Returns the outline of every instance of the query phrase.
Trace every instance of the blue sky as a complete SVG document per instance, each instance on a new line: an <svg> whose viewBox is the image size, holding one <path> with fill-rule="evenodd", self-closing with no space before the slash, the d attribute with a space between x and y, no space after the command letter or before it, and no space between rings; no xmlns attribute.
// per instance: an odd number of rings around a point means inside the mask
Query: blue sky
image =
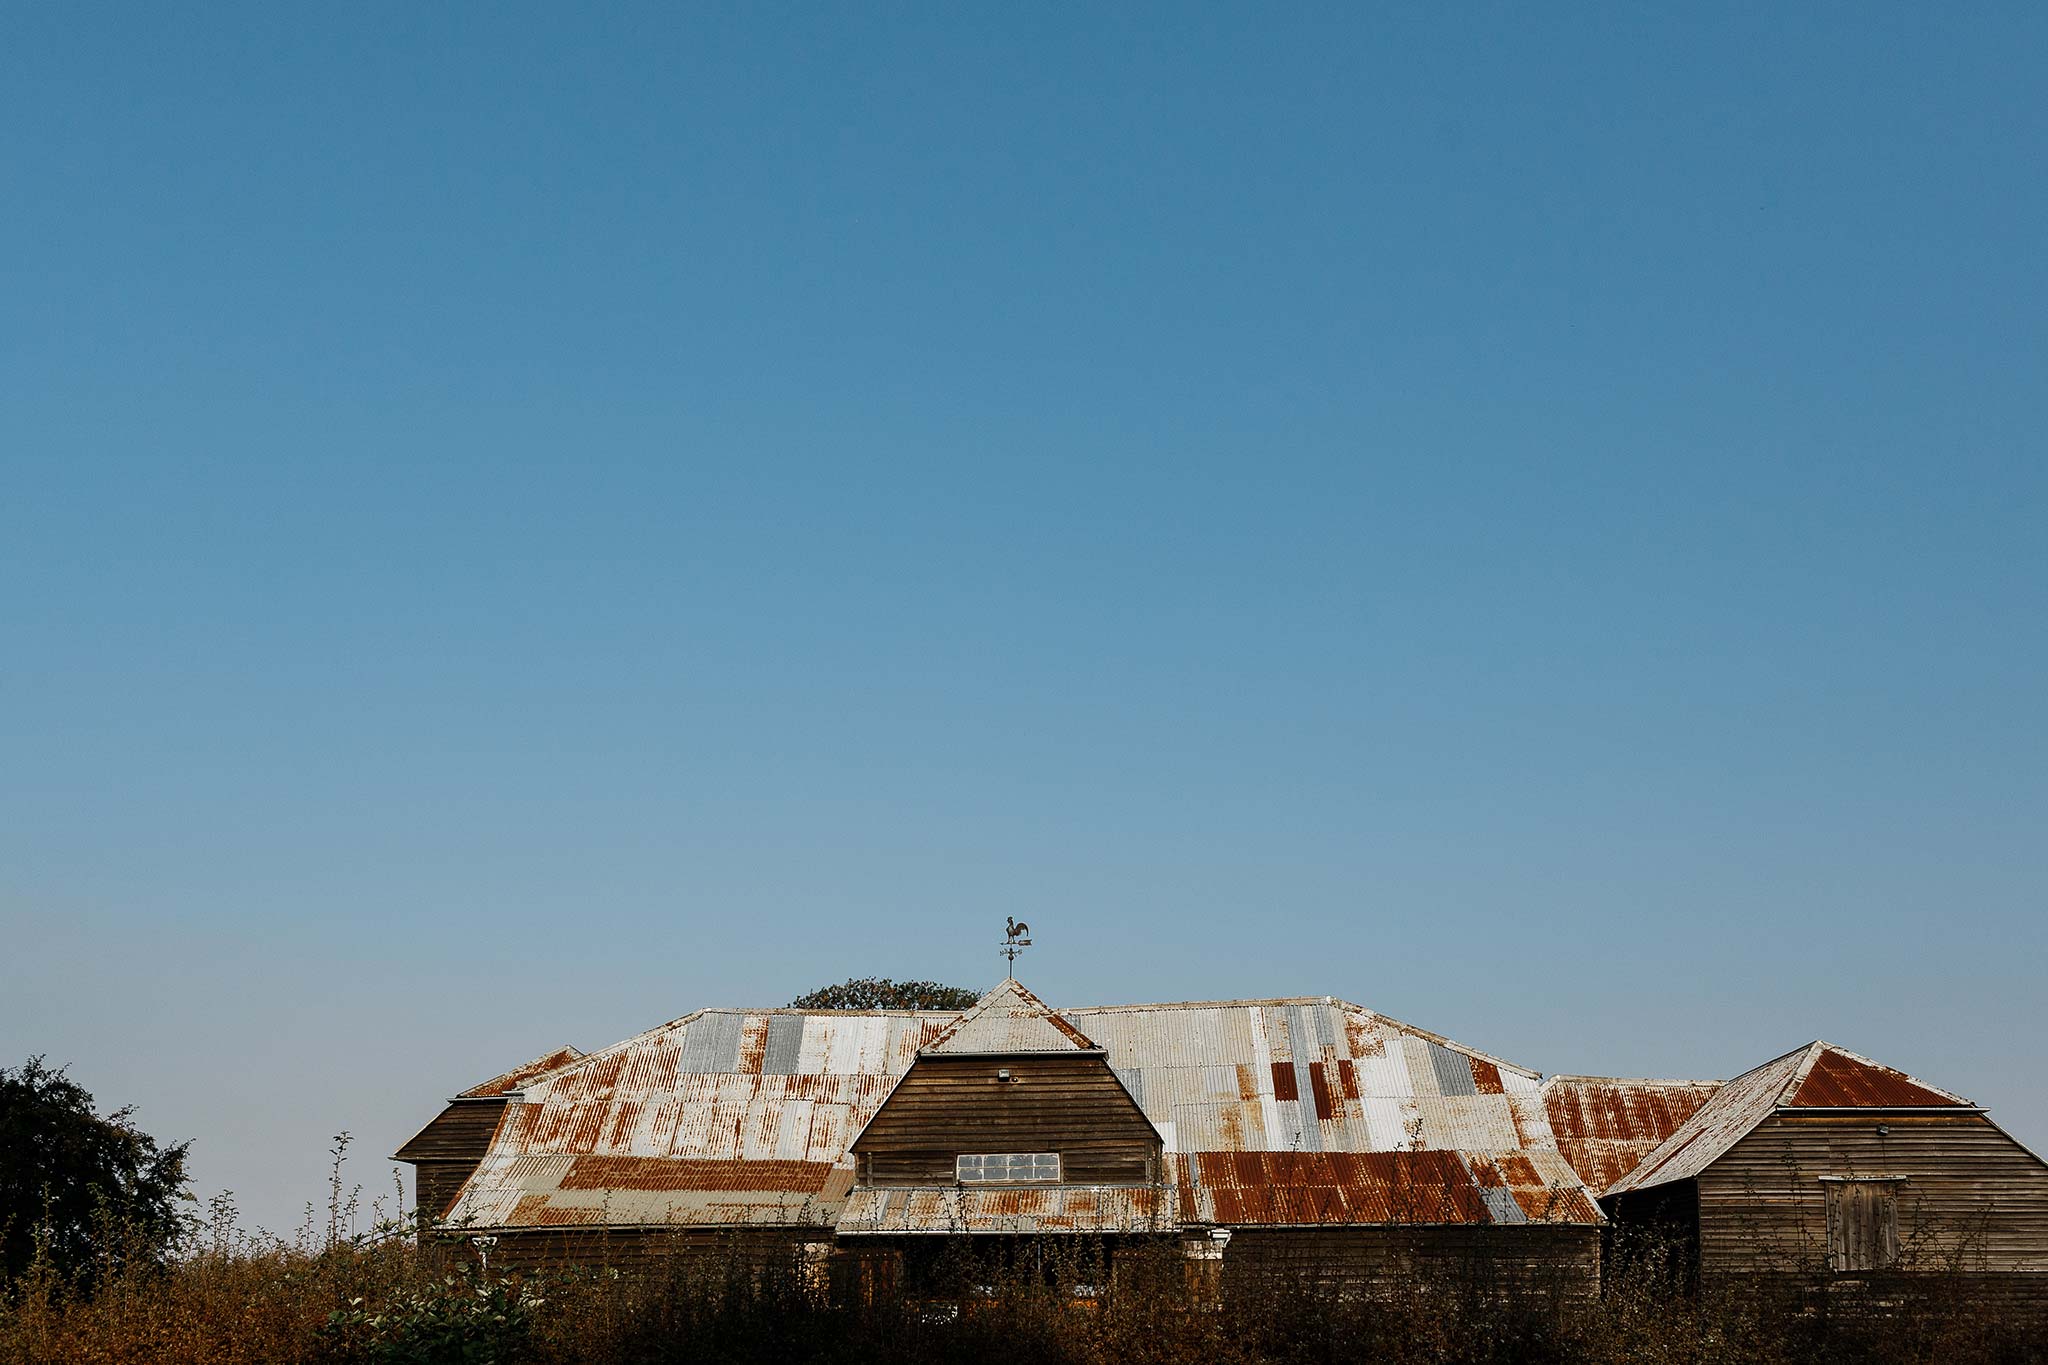
<svg viewBox="0 0 2048 1365"><path fill-rule="evenodd" d="M565 1041L593 1048L704 1004L771 1004L852 973L992 982L1006 913L1039 931L1020 974L1055 1004L1329 992L1546 1070L1723 1077L1820 1035L1977 1098L2036 1148L2048 1146L2041 967L2048 944L2048 607L2046 14L2037 6L1759 6L1688 17L1634 10L1084 7L257 7L16 9L0 45L0 1065L40 1052L165 1137L194 1137L196 1176L275 1228L320 1195L328 1134L356 1132L364 1183L444 1094Z"/></svg>

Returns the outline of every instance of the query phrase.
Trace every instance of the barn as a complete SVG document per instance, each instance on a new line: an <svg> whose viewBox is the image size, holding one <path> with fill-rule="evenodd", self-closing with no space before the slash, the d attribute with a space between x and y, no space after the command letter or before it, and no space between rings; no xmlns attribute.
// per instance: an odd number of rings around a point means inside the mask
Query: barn
<svg viewBox="0 0 2048 1365"><path fill-rule="evenodd" d="M419 1166L422 1210L451 1231L495 1237L494 1257L614 1263L712 1249L914 1268L941 1239L1087 1238L1114 1251L1135 1241L1176 1246L1224 1283L1297 1272L1367 1288L1461 1274L1581 1296L1597 1293L1602 1216L1594 1195L1552 1139L1540 1074L1333 997L1053 1009L1010 979L963 1012L701 1010L587 1056L565 1049L461 1094L397 1154Z"/></svg>
<svg viewBox="0 0 2048 1365"><path fill-rule="evenodd" d="M1816 1041L1724 1083L1541 1074L1331 996L1054 1009L1008 979L963 1012L703 1009L589 1055L565 1047L461 1093L396 1155L415 1164L421 1213L447 1233L495 1238L493 1255L516 1262L635 1263L694 1252L809 1261L912 1282L944 1242L965 1236L989 1248L1082 1237L1099 1247L1172 1246L1223 1287L1280 1274L1369 1290L1464 1276L1581 1298L1645 1254L1693 1288L1760 1279L1828 1296L1879 1295L1906 1281L2048 1308L2048 1167L1969 1101L1830 1044Z"/></svg>
<svg viewBox="0 0 2048 1365"><path fill-rule="evenodd" d="M1623 1175L1604 1186L1602 1203L1621 1240L1660 1246L1693 1282L1708 1287L1733 1281L1768 1281L1799 1292L1881 1298L1915 1284L1981 1302L2000 1300L2048 1311L2048 1167L1970 1101L1827 1042L1816 1041L1763 1064L1717 1088Z"/></svg>

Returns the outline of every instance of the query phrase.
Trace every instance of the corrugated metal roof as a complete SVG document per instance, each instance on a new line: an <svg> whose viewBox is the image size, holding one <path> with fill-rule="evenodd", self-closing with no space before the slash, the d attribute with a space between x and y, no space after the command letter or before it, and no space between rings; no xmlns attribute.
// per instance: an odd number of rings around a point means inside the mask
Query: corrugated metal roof
<svg viewBox="0 0 2048 1365"><path fill-rule="evenodd" d="M1970 1101L1928 1085L1908 1075L1830 1044L1818 1043L1812 1046L1812 1055L1783 1104L1788 1107L1933 1107L1970 1106Z"/></svg>
<svg viewBox="0 0 2048 1365"><path fill-rule="evenodd" d="M1615 1195L1697 1177L1772 1113L1789 1108L1972 1107L1968 1101L1831 1044L1817 1040L1732 1079L1606 1192Z"/></svg>
<svg viewBox="0 0 2048 1365"><path fill-rule="evenodd" d="M1091 1050L1095 1045L1070 1023L1063 1019L1014 979L1007 979L988 992L949 1029L925 1047L924 1051L935 1055L994 1054Z"/></svg>
<svg viewBox="0 0 2048 1365"><path fill-rule="evenodd" d="M1167 1192L1155 1187L1047 1186L1005 1189L943 1188L866 1188L853 1191L838 1224L838 1232L852 1234L933 1233L1125 1233L1163 1230L1168 1227Z"/></svg>
<svg viewBox="0 0 2048 1365"><path fill-rule="evenodd" d="M1387 1151L1431 1149L1488 1152L1552 1145L1536 1074L1360 1007L1324 998L1069 1010L1065 1016L1106 1051L1108 1060L1172 1151Z"/></svg>
<svg viewBox="0 0 2048 1365"><path fill-rule="evenodd" d="M566 1045L461 1092L456 1098L468 1099L494 1098L519 1089L528 1081L558 1069L583 1057L583 1053L575 1047Z"/></svg>
<svg viewBox="0 0 2048 1365"><path fill-rule="evenodd" d="M461 1192L446 1221L481 1226L548 1226L587 1223L834 1223L852 1183L847 1147L924 1045L958 1019L958 1012L700 1011L615 1045L526 1084L521 1101L512 1103L485 1160Z"/></svg>
<svg viewBox="0 0 2048 1365"><path fill-rule="evenodd" d="M529 1082L449 1217L487 1225L516 1214L525 1225L584 1218L602 1192L611 1222L681 1221L714 1212L725 1221L774 1221L796 1205L826 1223L851 1212L837 1178L819 1183L813 1165L850 1176L849 1145L920 1052L1009 1051L1097 1047L1160 1134L1173 1170L1167 1182L1178 1218L1197 1221L1328 1221L1336 1210L1357 1221L1406 1221L1412 1207L1428 1206L1436 1221L1511 1222L1510 1203L1525 1221L1598 1221L1597 1208L1554 1144L1537 1074L1371 1011L1327 997L1051 1010L1020 986L1005 982L967 1014L702 1010ZM892 1229L914 1224L913 1208L949 1218L957 1206L935 1198L913 1206L885 1211ZM1214 1159L1271 1155L1275 1162L1232 1184ZM977 1191L970 1212L1018 1190ZM863 1218L885 1216L871 1200L857 1207ZM577 1158L633 1159L575 1167ZM668 1172L670 1163L725 1164ZM729 1163L759 1168L741 1177Z"/></svg>
<svg viewBox="0 0 2048 1365"><path fill-rule="evenodd" d="M1554 1075L1543 1082L1542 1092L1546 1113L1559 1150L1592 1191L1602 1192L1631 1171L1719 1089L1718 1081L1656 1080Z"/></svg>

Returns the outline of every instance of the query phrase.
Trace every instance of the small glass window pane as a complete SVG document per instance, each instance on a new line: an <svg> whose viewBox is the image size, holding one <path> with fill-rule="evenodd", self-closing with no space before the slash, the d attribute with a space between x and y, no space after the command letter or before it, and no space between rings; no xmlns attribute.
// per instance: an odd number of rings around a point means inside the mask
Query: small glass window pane
<svg viewBox="0 0 2048 1365"><path fill-rule="evenodd" d="M1003 1183L1058 1182L1061 1177L1060 1159L1057 1153L987 1153L981 1154L962 1154L956 1157L956 1179L962 1183Z"/></svg>

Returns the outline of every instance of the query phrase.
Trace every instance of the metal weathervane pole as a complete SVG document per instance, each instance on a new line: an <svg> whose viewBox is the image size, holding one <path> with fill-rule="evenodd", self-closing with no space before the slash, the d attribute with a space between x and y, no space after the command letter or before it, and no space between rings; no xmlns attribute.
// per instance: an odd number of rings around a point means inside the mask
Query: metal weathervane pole
<svg viewBox="0 0 2048 1365"><path fill-rule="evenodd" d="M1009 962L1008 979L1014 980L1014 963L1018 955L1025 949L1031 946L1032 941L1028 936L1031 930L1027 924L1006 916L1006 938L1000 954Z"/></svg>

